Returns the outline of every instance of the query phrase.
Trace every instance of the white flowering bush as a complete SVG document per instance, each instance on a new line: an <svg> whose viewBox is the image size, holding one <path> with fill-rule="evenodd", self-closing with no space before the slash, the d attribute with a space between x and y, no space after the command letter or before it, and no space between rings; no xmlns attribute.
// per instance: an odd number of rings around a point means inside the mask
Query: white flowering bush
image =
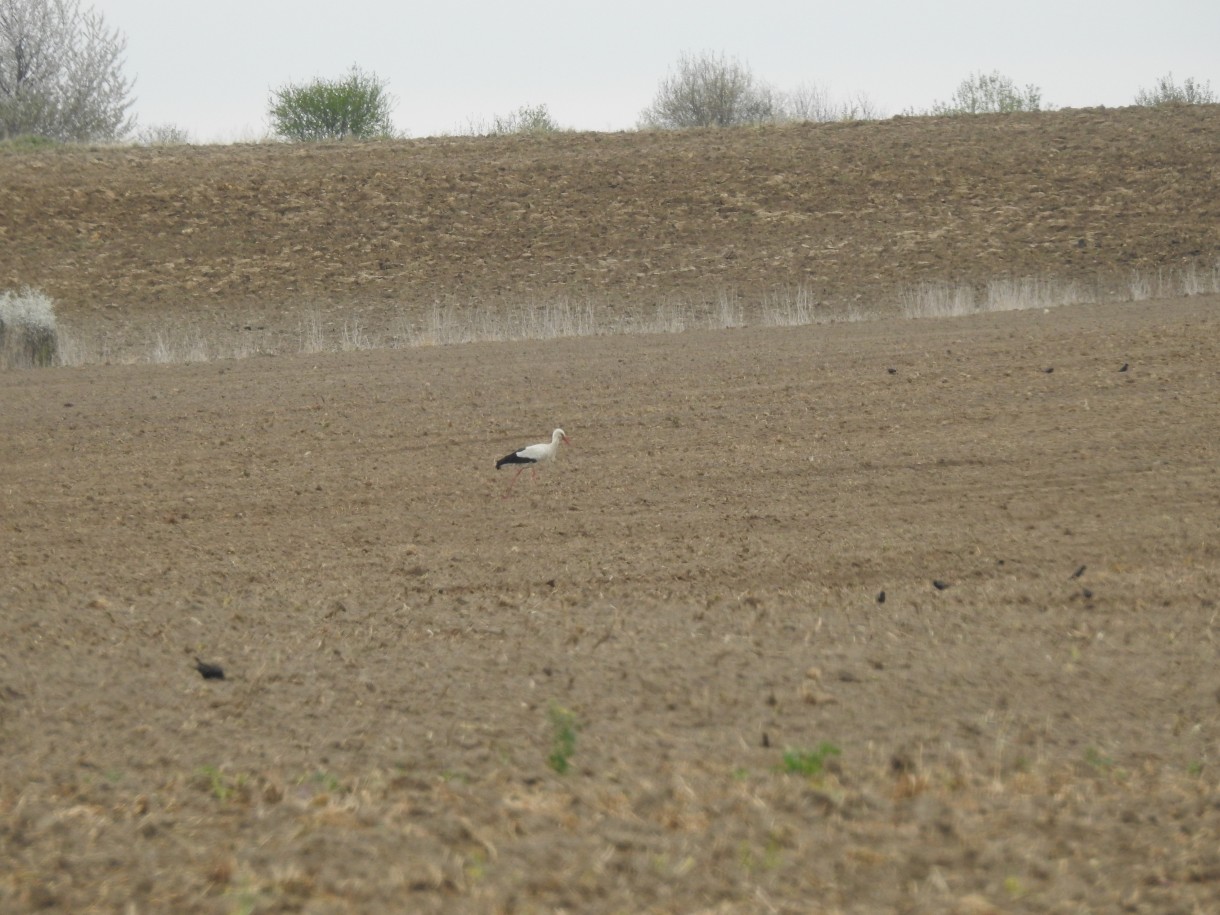
<svg viewBox="0 0 1220 915"><path fill-rule="evenodd" d="M58 349L58 334L52 300L39 290L27 287L18 292L0 291L0 366L9 367L44 366L54 363Z"/></svg>

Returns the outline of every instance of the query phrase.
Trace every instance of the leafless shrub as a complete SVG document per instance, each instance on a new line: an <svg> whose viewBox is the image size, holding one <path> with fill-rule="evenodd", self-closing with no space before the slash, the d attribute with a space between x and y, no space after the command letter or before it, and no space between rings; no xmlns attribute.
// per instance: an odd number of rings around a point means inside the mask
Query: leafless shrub
<svg viewBox="0 0 1220 915"><path fill-rule="evenodd" d="M1042 110L1041 90L1032 84L1019 88L1012 79L998 72L972 74L961 82L948 102L934 102L930 113L934 115L952 115L994 113L1030 112Z"/></svg>
<svg viewBox="0 0 1220 915"><path fill-rule="evenodd" d="M1152 89L1139 89L1134 100L1136 105L1148 107L1160 107L1164 106L1214 104L1218 99L1209 82L1199 83L1192 78L1188 78L1180 85L1176 84L1171 72L1157 80Z"/></svg>
<svg viewBox="0 0 1220 915"><path fill-rule="evenodd" d="M777 118L787 121L819 123L862 120L875 120L884 116L880 108L864 94L860 93L846 100L836 100L826 88L812 83L804 83L792 90L780 94Z"/></svg>
<svg viewBox="0 0 1220 915"><path fill-rule="evenodd" d="M172 124L161 124L139 128L134 137L136 144L144 146L163 146L188 145L191 141L189 131Z"/></svg>
<svg viewBox="0 0 1220 915"><path fill-rule="evenodd" d="M514 134L537 135L558 132L560 128L551 115L546 105L524 106L506 116L495 116L489 133L493 135L505 135Z"/></svg>
<svg viewBox="0 0 1220 915"><path fill-rule="evenodd" d="M766 123L776 120L780 107L775 90L755 77L748 66L723 54L706 52L699 55L684 54L679 59L676 69L662 81L653 102L641 115L640 122L643 127L673 129L696 127L725 127Z"/></svg>

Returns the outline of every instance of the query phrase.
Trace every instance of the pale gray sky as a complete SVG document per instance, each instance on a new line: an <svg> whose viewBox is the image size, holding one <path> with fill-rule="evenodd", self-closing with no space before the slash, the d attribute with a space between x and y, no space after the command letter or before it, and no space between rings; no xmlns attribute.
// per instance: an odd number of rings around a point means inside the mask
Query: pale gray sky
<svg viewBox="0 0 1220 915"><path fill-rule="evenodd" d="M1058 107L1130 105L1136 92L1171 71L1179 83L1190 76L1220 93L1220 1L1168 0L1152 3L1123 0L1043 0L998 4L967 0L915 3L905 0L847 0L837 4L783 0L672 2L648 0L584 3L573 0L510 0L418 3L401 0L93 0L92 7L127 36L126 74L136 79L134 112L142 126L176 125L200 143L255 139L268 133L267 102L270 89L319 77L340 78L355 64L384 80L395 97L394 126L412 136L462 132L469 124L543 103L560 126L594 130L631 129L680 54L713 51L735 57L781 91L812 83L841 99L861 92L888 115L946 100L970 73L998 70L1019 84L1040 86L1044 103Z"/></svg>

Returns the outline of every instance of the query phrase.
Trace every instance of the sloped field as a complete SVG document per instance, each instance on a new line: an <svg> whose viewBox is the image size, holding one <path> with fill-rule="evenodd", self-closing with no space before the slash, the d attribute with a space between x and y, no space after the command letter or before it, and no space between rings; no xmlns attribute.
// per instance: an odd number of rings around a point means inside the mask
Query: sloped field
<svg viewBox="0 0 1220 915"><path fill-rule="evenodd" d="M632 315L670 302L697 313L729 293L755 314L764 298L804 289L822 317L850 308L892 314L898 290L920 281L972 283L1029 275L1109 290L1126 287L1134 270L1146 275L1195 265L1213 269L1220 253L1220 105L1173 109L1082 110L1033 115L888 121L747 130L442 139L383 144L74 150L0 155L0 288L39 287L55 298L66 327L117 356L173 327L248 340L248 349L300 352L303 310L315 311L334 336L358 326L370 339L401 339L435 308L590 303L613 314Z"/></svg>

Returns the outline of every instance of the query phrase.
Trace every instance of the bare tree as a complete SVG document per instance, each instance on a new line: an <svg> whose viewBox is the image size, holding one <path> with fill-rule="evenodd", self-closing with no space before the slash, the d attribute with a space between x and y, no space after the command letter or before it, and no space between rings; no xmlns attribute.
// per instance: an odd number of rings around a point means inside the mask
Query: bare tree
<svg viewBox="0 0 1220 915"><path fill-rule="evenodd" d="M676 128L716 126L721 127L764 123L776 120L779 106L774 90L754 77L748 67L722 54L705 53L699 56L681 55L676 71L663 80L654 101L641 115L640 124L645 127Z"/></svg>
<svg viewBox="0 0 1220 915"><path fill-rule="evenodd" d="M82 11L79 0L0 0L0 136L35 135L66 141L115 140L129 133L134 122L126 115L134 100L130 97L131 82L124 77L122 68L126 39L120 32L108 29L102 16L88 9Z"/></svg>

